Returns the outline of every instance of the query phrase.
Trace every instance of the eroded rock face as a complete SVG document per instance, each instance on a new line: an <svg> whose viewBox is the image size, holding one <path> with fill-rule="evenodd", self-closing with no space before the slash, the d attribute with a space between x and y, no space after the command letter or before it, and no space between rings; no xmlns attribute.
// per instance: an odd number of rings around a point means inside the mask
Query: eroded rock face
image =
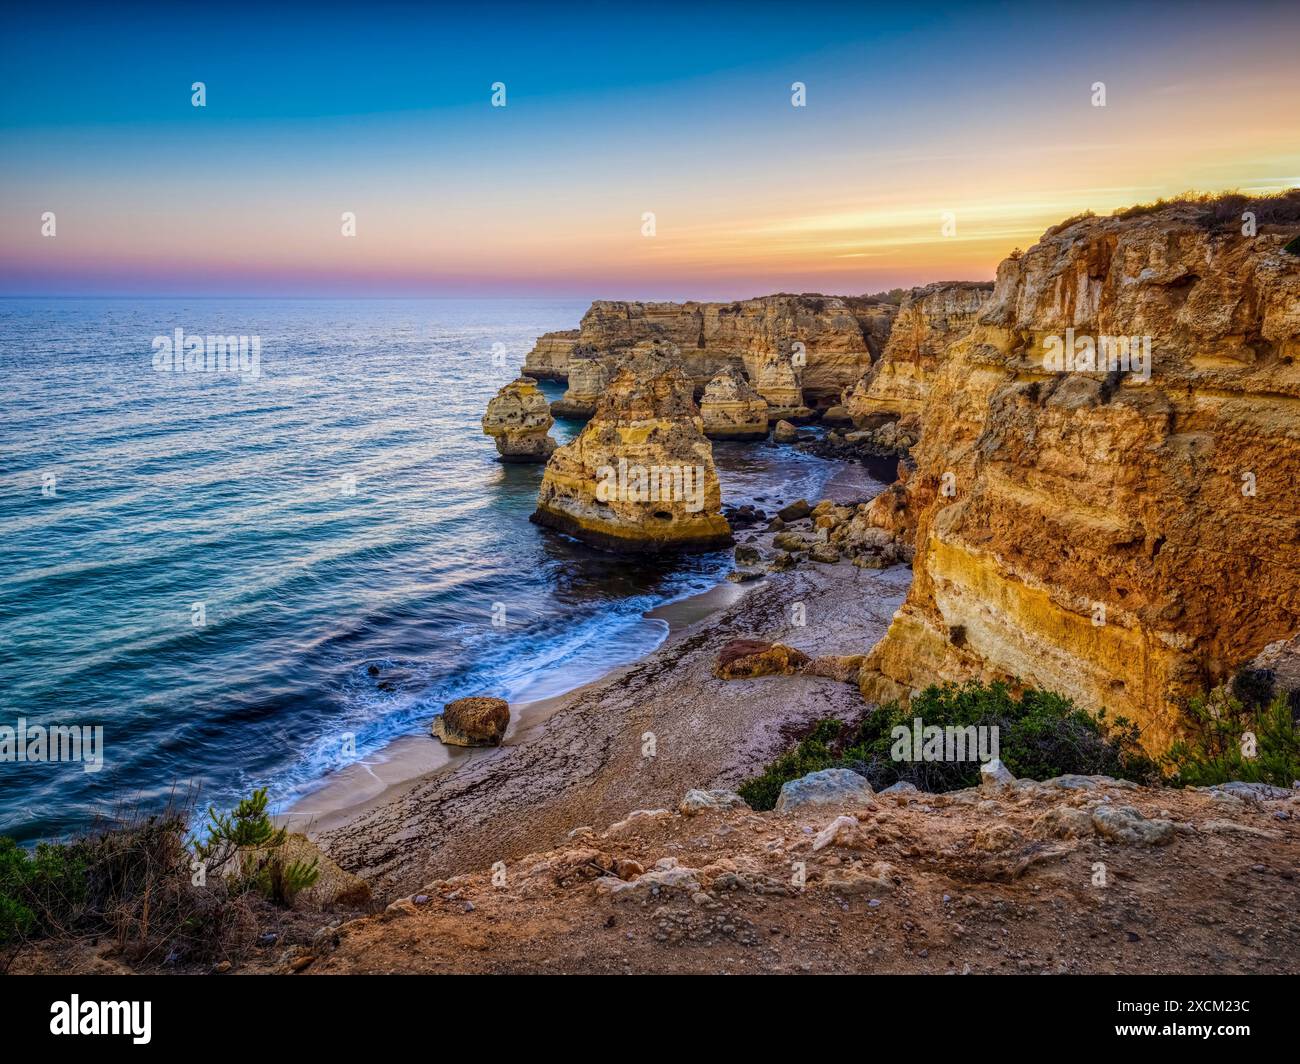
<svg viewBox="0 0 1300 1064"><path fill-rule="evenodd" d="M721 513L721 495L709 441L703 434L700 413L693 400L691 382L673 360L643 353L635 357L615 374L591 419L576 440L555 450L546 468L532 520L606 549L640 552L714 548L732 543L730 528Z"/></svg>
<svg viewBox="0 0 1300 1064"><path fill-rule="evenodd" d="M567 365L568 388L562 397L551 404L551 412L554 416L578 419L585 419L592 416L601 397L608 386L611 373L610 364L605 360L585 356L570 359Z"/></svg>
<svg viewBox="0 0 1300 1064"><path fill-rule="evenodd" d="M484 696L473 696L455 700L445 705L442 715L434 719L430 729L432 735L448 745L469 746L492 746L499 745L509 724L509 704L503 699Z"/></svg>
<svg viewBox="0 0 1300 1064"><path fill-rule="evenodd" d="M569 361L574 347L578 342L579 330L574 329L543 334L537 341L526 357L523 369L525 374L536 379L566 380L569 373Z"/></svg>
<svg viewBox="0 0 1300 1064"><path fill-rule="evenodd" d="M738 368L731 365L720 372L709 382L700 404L704 434L712 439L762 439L768 435L768 403L750 385Z"/></svg>
<svg viewBox="0 0 1300 1064"><path fill-rule="evenodd" d="M919 420L926 399L929 377L944 358L949 342L969 331L981 306L990 296L994 285L984 282L942 282L915 289L904 298L881 357L844 395L844 407L858 428L878 428L883 422L900 419Z"/></svg>
<svg viewBox="0 0 1300 1064"><path fill-rule="evenodd" d="M908 518L892 517L900 526L915 522L915 577L908 598L862 672L862 693L871 700L907 693L934 681L1013 677L1067 694L1086 707L1127 715L1143 725L1147 745L1158 750L1173 737L1179 701L1210 686L1270 643L1300 630L1300 508L1296 504L1300 463L1300 258L1282 251L1291 231L1263 226L1254 239L1241 236L1239 217L1220 225L1203 220L1204 208L1182 206L1129 219L1089 217L1049 231L1037 245L1000 265L995 290L968 334L952 343L930 380L922 438L912 452L918 467L905 488ZM1087 355L1083 337L1135 337L1127 367L1054 371L1063 341Z"/></svg>
<svg viewBox="0 0 1300 1064"><path fill-rule="evenodd" d="M529 377L521 377L502 387L490 402L482 421L483 432L494 438L501 460L507 462L545 462L555 449L556 443L548 434L554 422L546 399L537 386L537 381Z"/></svg>
<svg viewBox="0 0 1300 1064"><path fill-rule="evenodd" d="M774 352L806 359L802 375L803 396L791 405L833 405L845 388L853 385L882 351L897 308L861 298L782 294L730 303L656 303L596 301L583 317L580 330L545 334L525 362L525 371L536 377L568 376L575 358L611 358L621 364L640 343L656 340L673 345L698 394L724 366L743 366L751 381L757 381L764 356Z"/></svg>

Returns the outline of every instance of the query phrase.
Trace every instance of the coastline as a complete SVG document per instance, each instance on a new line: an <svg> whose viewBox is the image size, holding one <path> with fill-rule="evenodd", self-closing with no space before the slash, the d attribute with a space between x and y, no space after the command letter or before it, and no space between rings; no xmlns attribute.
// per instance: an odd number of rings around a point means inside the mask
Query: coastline
<svg viewBox="0 0 1300 1064"><path fill-rule="evenodd" d="M391 745L383 765L355 766L286 814L345 868L364 877L381 897L415 891L426 883L560 844L574 828L616 821L638 808L673 808L688 788L736 785L787 744L790 732L825 716L848 717L862 708L857 685L803 674L748 681L720 681L711 674L720 648L734 638L757 637L781 641L812 655L865 653L883 634L911 584L911 568L902 564L885 570L858 569L846 561L833 565L808 564L740 587L729 582L651 611L669 624L669 636L654 652L564 694L512 707L512 725L501 747L450 753L429 737L413 735ZM848 465L825 488L834 496L860 492L866 473ZM742 532L741 542L770 543L771 532ZM794 603L805 603L806 624L794 624ZM643 754L652 736L653 756Z"/></svg>
<svg viewBox="0 0 1300 1064"><path fill-rule="evenodd" d="M547 696L511 705L511 722L500 748L458 748L446 746L425 733L399 736L374 753L322 779L311 791L298 797L274 819L280 824L316 837L345 827L349 822L389 803L399 801L416 785L428 779L457 772L497 754L499 750L529 742L555 713L608 683L614 683L629 670L671 647L714 615L735 605L743 596L772 580L771 574L760 584L737 584L724 578L709 589L666 602L642 613L646 620L662 620L667 626L664 640L652 651L630 661L612 663L596 676ZM830 474L819 497L841 502L864 501L888 487L859 463L843 463ZM737 542L771 544L771 534L756 529L741 533Z"/></svg>

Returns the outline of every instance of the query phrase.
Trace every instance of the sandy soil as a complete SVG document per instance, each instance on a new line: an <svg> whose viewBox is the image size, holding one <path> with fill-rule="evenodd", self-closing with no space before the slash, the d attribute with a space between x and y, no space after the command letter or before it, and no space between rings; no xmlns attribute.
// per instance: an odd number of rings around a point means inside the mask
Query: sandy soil
<svg viewBox="0 0 1300 1064"><path fill-rule="evenodd" d="M829 715L849 715L861 707L855 686L815 677L777 677L745 683L719 681L710 674L719 649L731 638L756 637L782 641L812 655L863 653L882 636L912 577L906 566L880 572L857 569L845 562L835 566L806 565L790 573L771 574L721 610L676 631L656 653L576 692L528 707L501 748L474 752L419 778L344 794L341 807L317 795L314 834L339 864L369 880L380 898L408 892L431 879L487 866L555 845L577 826L612 822L632 808L672 804L688 788L734 785L788 744L782 729ZM802 603L807 623L797 626L795 604ZM410 744L437 745L434 740L415 739Z"/></svg>
<svg viewBox="0 0 1300 1064"><path fill-rule="evenodd" d="M554 852L533 855L500 868L430 884L415 898L395 903L382 915L348 922L298 961L308 973L460 972L671 973L1294 973L1300 970L1300 889L1300 796L1257 802L1199 792L1135 788L1086 779L1067 788L1023 781L1013 790L891 796L782 814L736 809L637 817L603 831L579 834ZM1166 835L1155 845L1093 830L1092 813L1128 807L1163 826ZM821 846L816 834L846 813L860 822Z"/></svg>

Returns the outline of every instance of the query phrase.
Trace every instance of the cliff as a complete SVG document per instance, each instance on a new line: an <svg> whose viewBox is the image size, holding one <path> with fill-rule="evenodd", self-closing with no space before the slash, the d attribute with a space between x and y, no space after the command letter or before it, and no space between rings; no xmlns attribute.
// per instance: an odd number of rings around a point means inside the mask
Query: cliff
<svg viewBox="0 0 1300 1064"><path fill-rule="evenodd" d="M758 382L764 361L774 355L795 359L800 365L804 403L825 406L838 402L841 392L855 383L884 348L897 308L863 298L778 294L731 303L595 301L586 313L578 330L544 334L529 353L523 370L532 377L566 378L573 359L624 359L637 346L653 340L673 345L698 394L721 369L729 365L743 366L751 382Z"/></svg>
<svg viewBox="0 0 1300 1064"><path fill-rule="evenodd" d="M1049 230L1036 246L1000 264L995 289L966 334L951 342L928 378L915 476L875 507L878 523L886 523L885 506L909 511L889 517L897 528L915 528L914 582L905 604L863 668L860 688L871 701L908 692L935 681L1014 676L1139 721L1151 746L1163 747L1176 731L1176 707L1186 696L1219 681L1270 643L1300 630L1300 513L1296 489L1300 465L1300 258L1283 250L1300 220L1300 198L1260 206L1260 217L1282 217L1290 225L1261 225L1257 237L1241 236L1241 204L1184 203L1126 217L1080 219ZM1101 347L1100 365L1087 357Z"/></svg>
<svg viewBox="0 0 1300 1064"><path fill-rule="evenodd" d="M940 282L912 290L903 300L880 358L844 396L845 410L859 428L873 428L888 420L918 421L927 396L930 378L944 358L948 345L971 328L980 309L993 290L993 284L984 282Z"/></svg>

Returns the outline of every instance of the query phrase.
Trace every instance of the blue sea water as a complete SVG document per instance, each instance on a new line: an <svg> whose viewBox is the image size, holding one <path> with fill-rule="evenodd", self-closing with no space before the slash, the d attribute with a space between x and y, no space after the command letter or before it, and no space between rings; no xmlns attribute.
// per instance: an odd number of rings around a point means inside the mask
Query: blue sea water
<svg viewBox="0 0 1300 1064"><path fill-rule="evenodd" d="M104 765L0 763L0 832L28 840L65 834L123 802L161 803L177 785L201 784L203 801L222 804L266 784L281 807L345 764L426 726L447 700L471 693L495 693L515 701L556 693L651 651L667 628L644 611L714 585L728 567L729 551L657 562L605 555L529 523L542 467L501 464L478 422L493 392L512 377L538 333L577 324L586 303L518 300L7 300L0 302L0 725L98 725L104 728ZM725 501L816 497L835 470L834 464L781 447L716 444ZM154 366L154 338L186 334L259 337L257 374L158 371ZM561 421L554 432L563 443L581 426Z"/></svg>

